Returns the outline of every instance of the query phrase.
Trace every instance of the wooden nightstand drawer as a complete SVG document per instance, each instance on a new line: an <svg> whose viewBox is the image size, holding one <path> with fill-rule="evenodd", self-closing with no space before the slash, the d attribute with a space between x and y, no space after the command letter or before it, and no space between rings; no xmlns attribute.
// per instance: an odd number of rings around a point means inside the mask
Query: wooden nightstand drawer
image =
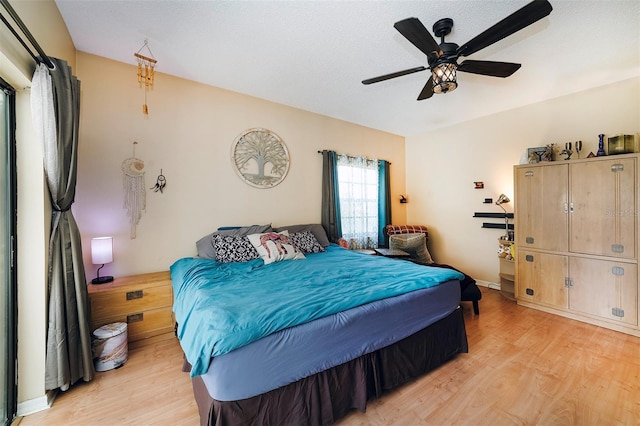
<svg viewBox="0 0 640 426"><path fill-rule="evenodd" d="M110 317L94 322L95 327L99 327L106 324L117 322L123 322L127 324L128 341L134 341L147 338L161 334L173 332L174 324L171 306L157 309L147 310L131 313L127 315L118 315Z"/></svg>
<svg viewBox="0 0 640 426"><path fill-rule="evenodd" d="M168 286L135 289L137 288L118 289L110 292L91 294L91 302L92 314L95 319L99 319L109 316L119 316L144 310L164 307L172 305L172 288Z"/></svg>

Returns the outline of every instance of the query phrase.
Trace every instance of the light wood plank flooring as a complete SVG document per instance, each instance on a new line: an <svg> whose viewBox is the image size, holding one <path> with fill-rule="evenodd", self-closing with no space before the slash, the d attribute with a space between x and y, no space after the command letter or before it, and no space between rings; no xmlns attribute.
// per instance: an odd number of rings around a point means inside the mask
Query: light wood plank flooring
<svg viewBox="0 0 640 426"><path fill-rule="evenodd" d="M354 412L339 422L339 426L377 425L640 425L640 339L516 305L496 291L484 288L479 317L473 314L471 305L465 303L465 318L470 350L429 374L369 403L366 413ZM199 421L188 375L180 372L182 356L177 342L173 340L130 351L128 362L120 369L99 373L94 381L77 386L57 397L52 408L20 419L20 426L45 425L197 425Z"/></svg>

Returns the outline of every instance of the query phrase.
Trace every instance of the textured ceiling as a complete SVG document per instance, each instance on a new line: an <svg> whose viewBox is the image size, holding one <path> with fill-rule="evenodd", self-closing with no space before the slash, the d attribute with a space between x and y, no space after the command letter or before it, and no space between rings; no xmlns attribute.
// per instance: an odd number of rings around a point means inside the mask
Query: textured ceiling
<svg viewBox="0 0 640 426"><path fill-rule="evenodd" d="M548 16L519 32L466 58L522 63L521 69L506 79L459 73L457 90L422 101L415 101L430 74L426 71L366 86L360 84L363 79L426 64L426 57L394 29L393 23L408 17L418 17L431 32L433 22L445 17L453 18L455 25L447 40L461 45L526 4L528 0L418 1L311 1L55 0L78 50L135 65L133 55L147 39L158 64L158 71L404 136L414 135L445 126L640 75L640 1L600 0L550 0L554 10Z"/></svg>

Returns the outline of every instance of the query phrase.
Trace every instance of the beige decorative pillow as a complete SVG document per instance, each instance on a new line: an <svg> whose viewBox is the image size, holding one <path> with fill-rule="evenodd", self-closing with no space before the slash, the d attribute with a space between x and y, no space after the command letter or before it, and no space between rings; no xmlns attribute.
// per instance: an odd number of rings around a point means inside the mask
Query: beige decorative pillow
<svg viewBox="0 0 640 426"><path fill-rule="evenodd" d="M414 258L423 263L429 264L434 262L426 246L426 237L424 233L414 234L403 234L391 235L389 238L389 245L390 249L402 250L410 253L412 258Z"/></svg>
<svg viewBox="0 0 640 426"><path fill-rule="evenodd" d="M266 264L272 263L285 260L291 260L304 259L305 255L293 245L289 239L288 231L277 232L272 232L248 235L248 239Z"/></svg>

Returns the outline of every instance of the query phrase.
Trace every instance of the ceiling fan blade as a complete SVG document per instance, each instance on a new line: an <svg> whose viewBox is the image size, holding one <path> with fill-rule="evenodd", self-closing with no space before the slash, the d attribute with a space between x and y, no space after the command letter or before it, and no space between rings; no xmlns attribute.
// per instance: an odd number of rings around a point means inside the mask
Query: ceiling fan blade
<svg viewBox="0 0 640 426"><path fill-rule="evenodd" d="M521 64L504 62L486 61L467 60L458 65L457 71L465 72L503 78L511 76L514 73L521 67Z"/></svg>
<svg viewBox="0 0 640 426"><path fill-rule="evenodd" d="M430 33L424 26L419 19L412 17L397 22L393 25L397 30L415 46L430 58L436 58L442 55L442 52L438 44Z"/></svg>
<svg viewBox="0 0 640 426"><path fill-rule="evenodd" d="M535 0L525 6L483 32L457 49L457 56L468 56L528 26L550 14L552 7L550 3L546 0Z"/></svg>
<svg viewBox="0 0 640 426"><path fill-rule="evenodd" d="M419 66L421 67L417 67L405 70L392 73L377 77L368 79L362 81L362 83L366 85L379 82L409 74L426 70L427 68L423 66Z"/></svg>
<svg viewBox="0 0 640 426"><path fill-rule="evenodd" d="M433 94L433 79L431 75L430 77L425 85L422 90L417 99L418 100L422 100L430 98Z"/></svg>

